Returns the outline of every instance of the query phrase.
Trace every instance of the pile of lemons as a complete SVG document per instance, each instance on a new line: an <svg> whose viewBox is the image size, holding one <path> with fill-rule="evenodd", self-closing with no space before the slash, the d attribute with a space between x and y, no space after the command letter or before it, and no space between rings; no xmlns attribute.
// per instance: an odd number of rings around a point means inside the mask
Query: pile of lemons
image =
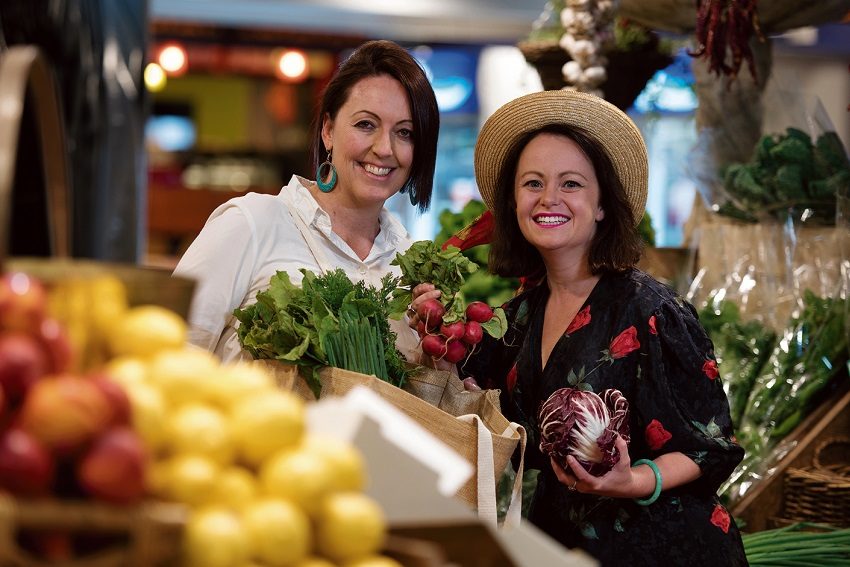
<svg viewBox="0 0 850 567"><path fill-rule="evenodd" d="M110 344L115 355L106 366L107 373L124 386L133 404L134 424L153 456L148 482L152 497L186 504L191 510L184 537L185 565L210 567L293 566L399 567L400 563L379 554L386 536L386 523L379 505L362 492L365 481L364 459L353 446L337 439L316 437L305 431L305 403L294 394L278 389L271 374L248 362L223 365L211 353L185 346L186 328L182 318L158 306L129 308L113 325Z"/></svg>

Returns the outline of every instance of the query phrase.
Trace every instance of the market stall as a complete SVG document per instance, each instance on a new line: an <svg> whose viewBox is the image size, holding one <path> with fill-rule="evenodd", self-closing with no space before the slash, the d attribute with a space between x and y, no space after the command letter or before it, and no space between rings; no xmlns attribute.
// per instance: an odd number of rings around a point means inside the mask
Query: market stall
<svg viewBox="0 0 850 567"><path fill-rule="evenodd" d="M416 283L434 281L444 295L419 314L422 351L454 363L463 360L485 334L501 339L508 326L501 306L520 284L483 274L487 256L479 241L462 251L449 247L483 211L475 201L459 216L443 215L443 233L398 255L402 277L385 279L379 289L350 281L341 271L305 275L298 287L280 272L252 306L237 310L239 344L257 360L224 365L212 355L186 346L186 321L193 283L161 271L68 259L65 160L45 160L54 244L53 259L4 258L8 203L16 124L0 128L0 402L0 565L122 565L287 566L593 565L592 558L561 546L521 519L523 496L535 480L522 474L526 431L502 415L497 391L469 391L453 373L410 365L396 349L387 321L404 317ZM576 8L569 17L555 16L568 40L521 46L529 61L542 66L555 59L547 87L591 91L627 107L651 74L668 61L655 40L606 52L602 37L618 15L653 29L697 34L700 43L710 42L711 11L739 10L751 27L729 49L704 45L708 57L696 59L700 139L694 169L706 207L694 208L692 250L673 255L648 253L642 265L662 279L690 284L689 296L711 338L745 460L721 490L730 511L741 527L751 564L780 565L799 548L809 563L847 562L850 527L850 381L848 377L850 208L850 165L846 149L817 106L798 98L782 113L762 94L770 69L770 33L839 19L850 10L850 1L831 1L788 12L782 2L682 2L567 2L558 9ZM0 101L23 107L28 91L44 121L45 155L64 156L49 71L35 50L11 50L0 55ZM765 111L781 129L766 129Z"/></svg>

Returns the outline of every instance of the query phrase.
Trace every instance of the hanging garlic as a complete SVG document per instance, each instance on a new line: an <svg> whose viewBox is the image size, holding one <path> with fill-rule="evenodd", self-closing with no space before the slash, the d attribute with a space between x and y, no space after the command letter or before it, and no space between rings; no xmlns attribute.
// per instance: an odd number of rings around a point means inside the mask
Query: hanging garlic
<svg viewBox="0 0 850 567"><path fill-rule="evenodd" d="M602 54L613 36L610 29L620 0L566 0L560 15L564 33L559 43L562 48L569 53L572 60L563 65L562 73L569 88L602 96L602 91L598 88L607 78L606 66L608 61Z"/></svg>

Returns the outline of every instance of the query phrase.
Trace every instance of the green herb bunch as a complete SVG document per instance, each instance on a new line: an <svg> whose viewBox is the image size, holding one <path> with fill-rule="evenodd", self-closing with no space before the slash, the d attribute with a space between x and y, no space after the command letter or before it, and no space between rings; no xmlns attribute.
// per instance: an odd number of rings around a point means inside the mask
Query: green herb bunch
<svg viewBox="0 0 850 567"><path fill-rule="evenodd" d="M403 384L408 372L403 357L395 346L396 336L388 326L390 294L399 285L399 278L388 274L382 279L380 289L362 282L352 282L341 268L319 276L308 270L301 269L303 276L301 287L293 285L287 272L278 271L270 280L269 288L258 293L256 303L233 312L240 323L237 333L241 345L256 359L270 359L284 361L309 369L305 377L317 398L322 387L317 372L322 366L333 366L372 375L398 386Z"/></svg>
<svg viewBox="0 0 850 567"><path fill-rule="evenodd" d="M845 566L850 564L850 528L843 529L828 525L803 522L783 527L741 535L748 563L752 567L776 567L810 565L817 565L822 567L835 566Z"/></svg>

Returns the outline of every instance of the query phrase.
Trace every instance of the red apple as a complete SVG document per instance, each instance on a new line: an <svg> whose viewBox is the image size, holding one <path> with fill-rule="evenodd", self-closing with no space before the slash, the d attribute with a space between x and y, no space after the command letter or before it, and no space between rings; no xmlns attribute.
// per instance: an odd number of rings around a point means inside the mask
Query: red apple
<svg viewBox="0 0 850 567"><path fill-rule="evenodd" d="M20 332L0 333L0 385L3 389L10 405L16 405L24 398L35 382L47 372L49 363L45 352L34 337Z"/></svg>
<svg viewBox="0 0 850 567"><path fill-rule="evenodd" d="M35 437L23 430L14 427L0 433L0 488L4 489L17 496L28 497L40 496L48 493L52 485L54 473L54 462L48 451Z"/></svg>
<svg viewBox="0 0 850 567"><path fill-rule="evenodd" d="M0 330L15 330L32 333L36 331L45 315L47 306L47 292L42 283L22 272L4 273L0 278Z"/></svg>
<svg viewBox="0 0 850 567"><path fill-rule="evenodd" d="M107 400L110 410L111 416L108 422L110 426L130 425L132 421L132 405L130 399L125 390L122 386L110 378L107 374L96 373L89 376L89 378L95 386L99 388Z"/></svg>
<svg viewBox="0 0 850 567"><path fill-rule="evenodd" d="M79 462L77 473L79 483L88 494L102 501L115 504L132 504L141 500L145 492L146 453L141 438L130 427L115 427L100 436Z"/></svg>
<svg viewBox="0 0 850 567"><path fill-rule="evenodd" d="M38 331L37 337L47 354L50 365L48 372L52 374L60 374L70 370L74 357L73 347L64 327L56 319L50 318L45 318L42 321Z"/></svg>
<svg viewBox="0 0 850 567"><path fill-rule="evenodd" d="M106 430L112 417L112 411L104 393L91 381L85 378L67 374L42 379L32 386L22 406L18 417L20 426L41 441L55 454L61 456L72 455L91 441L99 434Z"/></svg>

